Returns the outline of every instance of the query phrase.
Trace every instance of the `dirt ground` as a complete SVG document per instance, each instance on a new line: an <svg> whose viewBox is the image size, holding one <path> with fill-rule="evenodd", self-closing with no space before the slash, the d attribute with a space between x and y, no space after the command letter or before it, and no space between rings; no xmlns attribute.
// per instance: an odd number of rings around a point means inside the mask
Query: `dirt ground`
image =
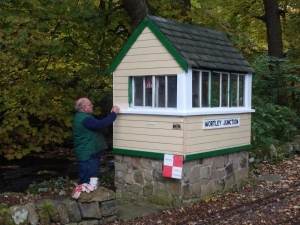
<svg viewBox="0 0 300 225"><path fill-rule="evenodd" d="M254 185L248 185L240 191L233 193L227 193L214 197L208 198L196 204L191 205L185 208L174 208L166 210L130 221L124 222L117 221L111 224L118 225L149 225L153 224L170 225L182 225L211 224L215 225L224 224L244 224L249 225L266 224L270 225L289 224L300 224L300 155L296 155L293 159L287 160L277 165L272 165L265 163L254 177L256 181ZM260 177L270 175L278 175L280 181L256 180Z"/></svg>
<svg viewBox="0 0 300 225"><path fill-rule="evenodd" d="M133 219L133 220L124 222L120 221L116 221L110 225L149 225L153 224L170 225L181 225L211 224L215 225L220 224L244 224L248 225L265 224L300 224L300 155L297 155L293 158L285 161L276 165L271 165L266 162L253 176L255 181L252 185L248 185L240 191L233 193L225 193L221 195L205 199L202 201L184 208L172 208L143 217ZM6 193L0 194L0 203L5 203L9 206L20 204L25 204L43 198L50 198L59 194L68 195L70 191L74 188L74 183L70 182L63 190L57 190L41 195L26 195L18 193ZM258 180L258 178L267 174L279 175L280 181Z"/></svg>

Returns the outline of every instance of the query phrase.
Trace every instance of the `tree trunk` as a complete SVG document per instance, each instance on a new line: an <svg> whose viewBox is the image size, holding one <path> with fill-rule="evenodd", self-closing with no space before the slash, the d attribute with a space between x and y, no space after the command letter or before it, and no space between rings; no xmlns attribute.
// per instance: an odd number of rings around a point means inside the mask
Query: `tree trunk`
<svg viewBox="0 0 300 225"><path fill-rule="evenodd" d="M283 49L282 36L282 32L280 20L280 11L278 5L278 0L263 0L265 11L265 20L267 32L268 50L268 55L280 58L283 58Z"/></svg>
<svg viewBox="0 0 300 225"><path fill-rule="evenodd" d="M122 0L123 4L123 5L129 16L131 20L131 24L133 31L137 28L142 19L144 18L146 14L150 14L151 16L151 8L148 2L148 0Z"/></svg>

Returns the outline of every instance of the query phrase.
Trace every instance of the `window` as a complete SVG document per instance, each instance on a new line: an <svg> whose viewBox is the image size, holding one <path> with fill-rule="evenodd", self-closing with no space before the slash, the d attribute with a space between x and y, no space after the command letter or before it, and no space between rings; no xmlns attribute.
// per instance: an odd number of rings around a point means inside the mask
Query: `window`
<svg viewBox="0 0 300 225"><path fill-rule="evenodd" d="M219 73L215 72L213 73L212 82L212 107L228 107L229 105L229 74L225 73Z"/></svg>
<svg viewBox="0 0 300 225"><path fill-rule="evenodd" d="M192 80L192 108L219 107L244 107L244 98L245 80L245 75L224 73L222 72L213 72L213 73L206 71L193 71Z"/></svg>
<svg viewBox="0 0 300 225"><path fill-rule="evenodd" d="M241 107L245 106L245 100L244 102L245 96L244 90L245 88L245 76L243 75L236 74L232 74L231 77L231 93L232 107Z"/></svg>
<svg viewBox="0 0 300 225"><path fill-rule="evenodd" d="M210 82L209 79L209 72L203 71L193 71L192 84L192 89L193 97L192 107L209 107L210 98L209 91L210 90L209 87Z"/></svg>
<svg viewBox="0 0 300 225"><path fill-rule="evenodd" d="M133 83L133 106L149 107L162 108L177 108L177 75L167 75L165 76L145 76L133 77L132 81Z"/></svg>

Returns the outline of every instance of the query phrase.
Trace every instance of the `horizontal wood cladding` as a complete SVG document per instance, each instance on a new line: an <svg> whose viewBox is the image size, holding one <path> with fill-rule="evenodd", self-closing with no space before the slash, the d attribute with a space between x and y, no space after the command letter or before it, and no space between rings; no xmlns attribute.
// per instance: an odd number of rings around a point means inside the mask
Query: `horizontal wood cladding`
<svg viewBox="0 0 300 225"><path fill-rule="evenodd" d="M233 148L239 146L250 145L248 136L244 138L237 139L233 142L225 141L219 141L217 140L213 142L200 144L188 146L186 146L186 153L187 155L192 154L194 154L206 152L212 152L220 149Z"/></svg>
<svg viewBox="0 0 300 225"><path fill-rule="evenodd" d="M221 149L230 148L238 146L249 145L251 138L251 113L247 114L237 114L219 115L209 116L211 115L201 116L194 116L186 118L186 131L185 140L186 154L193 154L203 152L216 151L214 150ZM238 115L240 118L240 127L235 127L223 128L215 129L203 130L203 120L207 118L220 118L237 117Z"/></svg>
<svg viewBox="0 0 300 225"><path fill-rule="evenodd" d="M192 145L207 143L218 141L227 141L232 142L233 140L242 138L247 137L245 138L249 137L249 133L248 131L238 132L232 132L230 128L227 128L227 131L219 134L204 135L205 133L206 132L200 133L203 135L201 136L190 138L186 138L186 144L187 146ZM248 143L250 140L249 138L249 140Z"/></svg>
<svg viewBox="0 0 300 225"><path fill-rule="evenodd" d="M166 66L167 67L161 68L156 68L154 65L156 65L152 62L152 68L141 68L139 69L133 68L129 70L119 70L114 73L116 77L117 76L126 76L124 77L133 76L138 76L159 75L176 74L176 75L179 74L183 73L183 70L181 68L177 67L174 68Z"/></svg>
<svg viewBox="0 0 300 225"><path fill-rule="evenodd" d="M183 146L181 145L169 144L155 143L151 144L143 142L135 141L129 141L119 140L114 142L114 148L118 148L127 149L144 151L157 153L170 154L174 154L183 155Z"/></svg>
<svg viewBox="0 0 300 225"><path fill-rule="evenodd" d="M183 72L183 70L176 60L174 58L150 30L147 26L131 47L122 60L114 72L114 76L125 76L148 75L154 75L175 74L179 74Z"/></svg>
<svg viewBox="0 0 300 225"><path fill-rule="evenodd" d="M218 136L221 135L229 133L233 133L231 134L237 133L250 132L251 127L249 123L248 125L243 125L239 127L223 128L219 129L205 130L187 130L186 133L186 138L189 139L200 137ZM202 124L201 127L202 129Z"/></svg>
<svg viewBox="0 0 300 225"><path fill-rule="evenodd" d="M119 114L117 119L114 123L114 148L123 149L128 149L144 151L172 154L183 154L183 130L179 130L173 129L173 124L179 124L183 127L183 118L179 117L160 116L146 115L131 115Z"/></svg>
<svg viewBox="0 0 300 225"><path fill-rule="evenodd" d="M161 54L155 53L157 54L150 54L145 55L142 57L139 55L126 55L126 58L125 56L126 61L124 60L121 62L128 63L136 62L151 61L166 61L173 60L173 56L171 55Z"/></svg>
<svg viewBox="0 0 300 225"><path fill-rule="evenodd" d="M196 116L184 117L148 115L141 115L119 114L117 119L114 123L114 148L121 149L129 149L137 151L168 154L193 155L200 153L208 154L210 152L214 152L223 149L231 149L240 146L250 146L251 126L251 113L247 114L235 114L210 116ZM203 120L206 118L224 118L240 116L240 127L233 127L217 129L203 130ZM173 129L174 124L180 124L180 129Z"/></svg>
<svg viewBox="0 0 300 225"><path fill-rule="evenodd" d="M166 63L165 61L158 60L154 60L152 61L146 61L137 63L135 62L124 63L122 62L118 68L120 69L118 70L124 70L141 69L149 69L156 68L154 69L165 68L169 68L178 67L178 63L176 61L172 60ZM180 72L179 70L178 72Z"/></svg>
<svg viewBox="0 0 300 225"><path fill-rule="evenodd" d="M115 137L121 137L125 134L133 134L137 133L137 135L139 135L141 134L156 137L158 133L159 134L164 137L179 138L183 138L183 132L179 132L178 130L173 130L150 128L145 129L144 127L118 127L116 128L118 132L115 132ZM133 140L136 140L138 136ZM130 138L129 136L128 138Z"/></svg>

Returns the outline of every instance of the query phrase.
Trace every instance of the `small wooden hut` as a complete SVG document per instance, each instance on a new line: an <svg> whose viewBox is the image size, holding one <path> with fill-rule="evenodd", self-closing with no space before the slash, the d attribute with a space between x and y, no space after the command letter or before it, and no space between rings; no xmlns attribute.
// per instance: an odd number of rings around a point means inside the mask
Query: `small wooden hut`
<svg viewBox="0 0 300 225"><path fill-rule="evenodd" d="M251 129L251 99L252 78L253 68L224 35L218 31L147 15L125 45L110 67L110 72L113 76L113 103L120 106L121 110L114 124L113 150L115 154L115 182L117 189L117 198L150 201L155 203L179 206L215 193L219 193L230 190L236 190L245 184L248 176L248 151L251 147L250 141ZM181 179L163 176L164 160L166 155L183 156Z"/></svg>

